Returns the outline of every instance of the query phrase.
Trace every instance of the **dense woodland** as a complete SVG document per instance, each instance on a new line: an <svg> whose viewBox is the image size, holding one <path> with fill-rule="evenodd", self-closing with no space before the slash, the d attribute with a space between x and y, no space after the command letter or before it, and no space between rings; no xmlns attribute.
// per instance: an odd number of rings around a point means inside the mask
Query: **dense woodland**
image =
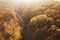
<svg viewBox="0 0 60 40"><path fill-rule="evenodd" d="M26 22L28 30L29 30L30 34L30 39L28 40L60 40L60 2L45 2L41 3L38 3L34 5L33 3L30 8L29 4L28 6L24 6L27 8L24 9L23 7L23 10L18 12L20 12L20 15L22 15Z"/></svg>
<svg viewBox="0 0 60 40"><path fill-rule="evenodd" d="M19 21L16 16L14 11L10 9L5 9L4 7L0 7L0 40L21 40L22 36L21 33L22 35L22 29L23 29L19 22Z"/></svg>
<svg viewBox="0 0 60 40"><path fill-rule="evenodd" d="M60 2L40 2L42 3L30 4L21 4L18 8L18 10L14 9L17 13L21 15L26 23L26 26L30 34L29 40L60 40ZM23 32L23 28L20 22L12 8L10 9L11 8L7 8L7 9L1 6L0 7L0 40L24 40L25 35L24 37Z"/></svg>

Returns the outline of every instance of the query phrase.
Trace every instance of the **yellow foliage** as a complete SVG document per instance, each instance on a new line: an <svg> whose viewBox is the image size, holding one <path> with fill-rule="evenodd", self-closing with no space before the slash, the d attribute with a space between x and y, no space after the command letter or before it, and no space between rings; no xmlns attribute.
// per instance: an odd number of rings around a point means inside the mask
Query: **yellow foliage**
<svg viewBox="0 0 60 40"><path fill-rule="evenodd" d="M19 23L18 17L17 19L15 12L11 9L2 7L4 8L2 9L0 9L0 33L1 33L0 37L1 35L0 40L19 40L20 39L21 40L22 36L21 34L22 32L22 28L20 24Z"/></svg>

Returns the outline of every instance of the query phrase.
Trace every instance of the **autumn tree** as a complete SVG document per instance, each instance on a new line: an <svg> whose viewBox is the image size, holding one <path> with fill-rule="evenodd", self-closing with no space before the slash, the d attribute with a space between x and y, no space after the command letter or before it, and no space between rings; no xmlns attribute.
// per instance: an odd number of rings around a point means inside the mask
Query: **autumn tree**
<svg viewBox="0 0 60 40"><path fill-rule="evenodd" d="M20 39L21 40L22 36L21 34L22 32L22 28L20 24L19 25L19 20L17 18L15 13L12 9L6 8L5 9L4 7L0 9L0 40L19 40Z"/></svg>

